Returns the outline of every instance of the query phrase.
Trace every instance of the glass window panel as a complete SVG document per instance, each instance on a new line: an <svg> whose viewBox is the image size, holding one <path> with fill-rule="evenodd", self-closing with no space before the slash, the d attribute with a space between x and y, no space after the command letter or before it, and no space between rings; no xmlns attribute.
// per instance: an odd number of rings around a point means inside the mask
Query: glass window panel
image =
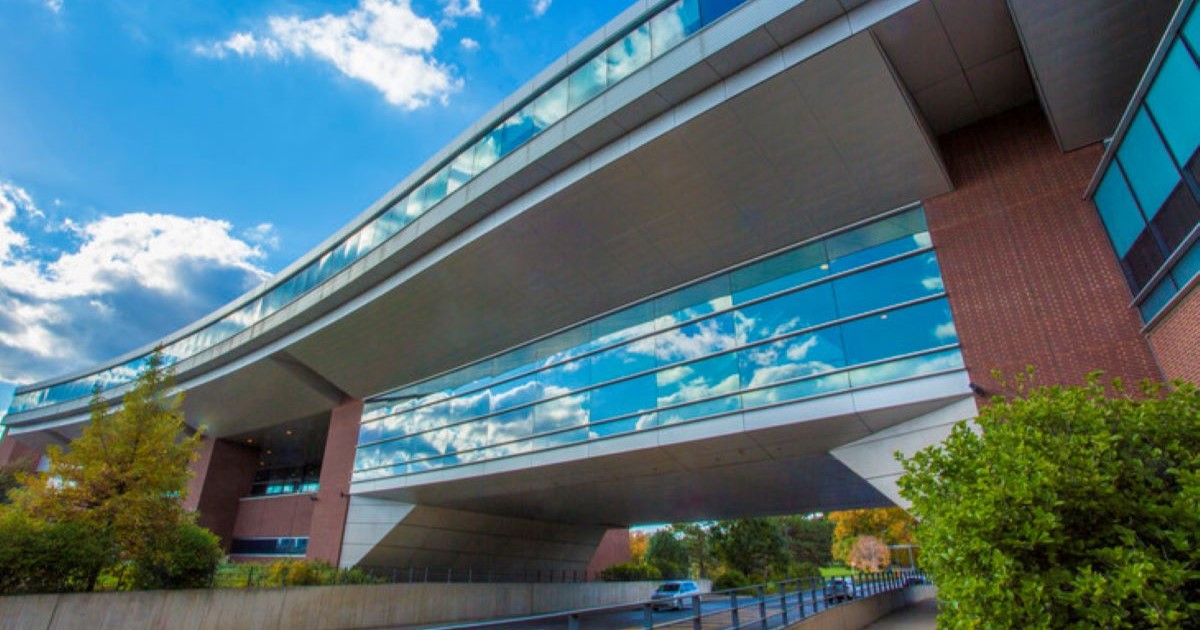
<svg viewBox="0 0 1200 630"><path fill-rule="evenodd" d="M578 326L553 335L534 344L535 348L535 355L539 360L539 365L546 365L571 358L583 353L582 347L589 342L590 331L588 326Z"/></svg>
<svg viewBox="0 0 1200 630"><path fill-rule="evenodd" d="M474 159L474 153L473 148L468 148L456 156L451 162L448 167L447 180L447 196L464 185L474 176L475 172L473 169Z"/></svg>
<svg viewBox="0 0 1200 630"><path fill-rule="evenodd" d="M922 254L840 278L833 282L837 303L838 314L842 317L847 317L907 301L943 292L943 284L935 254L928 252Z"/></svg>
<svg viewBox="0 0 1200 630"><path fill-rule="evenodd" d="M523 440L531 436L533 432L533 422L534 412L533 407L525 407L496 415L488 419L489 433L489 444L499 444L519 440Z"/></svg>
<svg viewBox="0 0 1200 630"><path fill-rule="evenodd" d="M592 423L620 416L653 410L657 404L657 389L655 374L647 374L591 390L590 405L590 416Z"/></svg>
<svg viewBox="0 0 1200 630"><path fill-rule="evenodd" d="M837 317L832 286L828 284L820 284L762 302L740 308L735 313L738 343L742 345L786 334L833 320Z"/></svg>
<svg viewBox="0 0 1200 630"><path fill-rule="evenodd" d="M599 423L593 421L589 428L589 438L597 439L618 434L646 430L658 426L657 413L650 412L639 415L628 417L617 420L609 420Z"/></svg>
<svg viewBox="0 0 1200 630"><path fill-rule="evenodd" d="M537 450L546 449L564 445L587 441L590 431L587 427L583 427L574 429L537 437L532 440L532 449Z"/></svg>
<svg viewBox="0 0 1200 630"><path fill-rule="evenodd" d="M494 130L477 142L474 148L474 170L476 175L480 174L489 167L499 160L500 152L501 132L498 130Z"/></svg>
<svg viewBox="0 0 1200 630"><path fill-rule="evenodd" d="M701 25L698 0L682 0L671 5L648 21L651 29L653 56L659 56L700 29Z"/></svg>
<svg viewBox="0 0 1200 630"><path fill-rule="evenodd" d="M425 184L426 191L424 203L426 208L430 208L445 198L446 194L449 176L449 167L447 166L441 169L432 176Z"/></svg>
<svg viewBox="0 0 1200 630"><path fill-rule="evenodd" d="M831 272L842 272L884 259L929 246L930 242L922 210L912 210L882 221L863 226L826 239Z"/></svg>
<svg viewBox="0 0 1200 630"><path fill-rule="evenodd" d="M928 349L957 342L957 336L947 301L942 299L932 301L842 324L843 341L849 366Z"/></svg>
<svg viewBox="0 0 1200 630"><path fill-rule="evenodd" d="M848 372L851 386L858 387L884 382L919 376L963 367L961 353L955 349L855 369Z"/></svg>
<svg viewBox="0 0 1200 630"><path fill-rule="evenodd" d="M492 386L492 397L493 411L499 411L541 400L545 395L545 388L540 374L535 373L511 380Z"/></svg>
<svg viewBox="0 0 1200 630"><path fill-rule="evenodd" d="M1151 230L1145 229L1135 242L1126 255L1121 260L1122 267L1126 274L1127 279L1136 294L1144 287L1163 264L1165 259L1160 247L1154 237Z"/></svg>
<svg viewBox="0 0 1200 630"><path fill-rule="evenodd" d="M612 45L607 51L607 61L608 83L612 84L624 78L649 62L652 56L650 26L647 22L622 39Z"/></svg>
<svg viewBox="0 0 1200 630"><path fill-rule="evenodd" d="M704 25L710 24L723 16L734 8L741 4L745 0L699 0L701 18Z"/></svg>
<svg viewBox="0 0 1200 630"><path fill-rule="evenodd" d="M447 422L456 422L488 414L491 406L489 389L482 390L455 397L450 400L450 411Z"/></svg>
<svg viewBox="0 0 1200 630"><path fill-rule="evenodd" d="M770 405L847 389L849 385L847 373L841 372L758 390L745 392L742 395L743 406L748 409L755 407Z"/></svg>
<svg viewBox="0 0 1200 630"><path fill-rule="evenodd" d="M1144 320L1149 321L1159 313L1174 296L1177 292L1177 287L1170 276L1166 276L1160 283L1146 298L1139 306L1140 311Z"/></svg>
<svg viewBox="0 0 1200 630"><path fill-rule="evenodd" d="M1181 29L1182 35L1187 39L1193 50L1200 51L1200 8L1193 7L1189 16Z"/></svg>
<svg viewBox="0 0 1200 630"><path fill-rule="evenodd" d="M656 374L656 383L658 392L657 403L659 407L689 402L705 398L731 393L740 388L736 353L727 353L717 356L687 364L665 369Z"/></svg>
<svg viewBox="0 0 1200 630"><path fill-rule="evenodd" d="M523 109L508 118L500 127L502 139L500 152L501 156L507 155L521 146L536 134L538 130L534 121Z"/></svg>
<svg viewBox="0 0 1200 630"><path fill-rule="evenodd" d="M730 296L729 274L722 274L711 279L669 293L654 300L656 322L656 328L660 330L730 307L732 303Z"/></svg>
<svg viewBox="0 0 1200 630"><path fill-rule="evenodd" d="M538 434L587 425L589 417L588 400L588 392L564 396L541 403L534 407L534 433Z"/></svg>
<svg viewBox="0 0 1200 630"><path fill-rule="evenodd" d="M1200 206L1190 192L1186 184L1181 183L1172 194L1157 215L1151 222L1166 247L1168 252L1172 252L1179 247L1200 221Z"/></svg>
<svg viewBox="0 0 1200 630"><path fill-rule="evenodd" d="M606 69L607 65L605 56L602 54L590 60L572 73L568 78L569 92L569 106L573 110L586 102L605 89L606 85Z"/></svg>
<svg viewBox="0 0 1200 630"><path fill-rule="evenodd" d="M548 127L565 117L569 110L568 80L561 80L539 96L529 105L525 109L539 131Z"/></svg>
<svg viewBox="0 0 1200 630"><path fill-rule="evenodd" d="M1094 199L1104 224L1118 257L1123 257L1137 238L1145 228L1145 222L1117 164L1112 163L1098 186Z"/></svg>
<svg viewBox="0 0 1200 630"><path fill-rule="evenodd" d="M657 421L660 426L687 421L703 417L718 415L735 411L741 409L741 398L737 395L725 397L658 411L657 416Z"/></svg>
<svg viewBox="0 0 1200 630"><path fill-rule="evenodd" d="M1145 100L1178 164L1184 165L1200 145L1200 71L1189 52L1181 41L1176 41L1169 51Z"/></svg>
<svg viewBox="0 0 1200 630"><path fill-rule="evenodd" d="M591 384L589 367L590 359L582 359L561 364L552 368L547 369L539 373L546 396L553 396L584 388Z"/></svg>
<svg viewBox="0 0 1200 630"><path fill-rule="evenodd" d="M733 295L731 300L735 304L740 304L825 277L830 273L824 242L818 242L791 250L730 272Z"/></svg>
<svg viewBox="0 0 1200 630"><path fill-rule="evenodd" d="M588 348L598 348L623 342L644 335L653 331L654 309L653 302L648 301L618 311L595 321L590 324L590 335L592 340Z"/></svg>
<svg viewBox="0 0 1200 630"><path fill-rule="evenodd" d="M426 202L426 194L428 187L428 182L422 182L419 186L409 193L407 207L405 211L408 219L411 222L424 213L430 204Z"/></svg>
<svg viewBox="0 0 1200 630"><path fill-rule="evenodd" d="M1147 217L1151 219L1179 181L1179 175L1161 140L1143 107L1134 118L1117 154L1119 160L1128 178L1134 193Z"/></svg>
<svg viewBox="0 0 1200 630"><path fill-rule="evenodd" d="M732 313L727 312L710 318L658 334L654 337L656 354L659 365L694 359L732 348L736 346L736 336Z"/></svg>
<svg viewBox="0 0 1200 630"><path fill-rule="evenodd" d="M745 388L753 388L833 370L845 366L845 357L842 345L840 327L831 327L783 340L738 351L741 382Z"/></svg>
<svg viewBox="0 0 1200 630"><path fill-rule="evenodd" d="M442 426L447 422L450 410L450 401L446 400L441 402L417 408L409 415L405 417L407 425L401 425L401 432L408 434L425 431Z"/></svg>
<svg viewBox="0 0 1200 630"><path fill-rule="evenodd" d="M538 363L535 345L530 344L520 347L505 353L495 358L492 362L492 372L496 380L502 380L514 375L520 374L536 368Z"/></svg>
<svg viewBox="0 0 1200 630"><path fill-rule="evenodd" d="M412 220L407 217L406 211L407 207L407 198L401 198L390 207L377 221L385 236L389 237L398 232Z"/></svg>
<svg viewBox="0 0 1200 630"><path fill-rule="evenodd" d="M1172 271L1172 274L1178 287L1186 287L1193 277L1200 272L1200 244L1199 240L1191 246L1189 250L1178 262Z"/></svg>
<svg viewBox="0 0 1200 630"><path fill-rule="evenodd" d="M651 338L599 352L590 357L591 365L591 378L593 383L602 383L633 374L654 369L656 365L655 341Z"/></svg>

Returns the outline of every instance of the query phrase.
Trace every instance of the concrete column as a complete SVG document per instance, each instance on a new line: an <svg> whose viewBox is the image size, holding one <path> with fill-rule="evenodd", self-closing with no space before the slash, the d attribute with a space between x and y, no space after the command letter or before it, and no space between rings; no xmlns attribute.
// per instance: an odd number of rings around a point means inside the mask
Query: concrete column
<svg viewBox="0 0 1200 630"><path fill-rule="evenodd" d="M344 403L332 411L323 457L318 495L313 511L307 555L309 559L324 560L336 566L339 562L349 500L349 489L363 405L362 401L352 400Z"/></svg>
<svg viewBox="0 0 1200 630"><path fill-rule="evenodd" d="M186 509L198 511L198 523L221 537L223 547L228 549L233 533L241 498L249 493L259 458L257 449L222 440L204 437L199 458L192 466L194 474L188 485L188 496L184 503Z"/></svg>
<svg viewBox="0 0 1200 630"><path fill-rule="evenodd" d="M606 532L587 567L586 574L589 579L594 579L603 570L614 565L630 561L631 557L629 529L611 529Z"/></svg>

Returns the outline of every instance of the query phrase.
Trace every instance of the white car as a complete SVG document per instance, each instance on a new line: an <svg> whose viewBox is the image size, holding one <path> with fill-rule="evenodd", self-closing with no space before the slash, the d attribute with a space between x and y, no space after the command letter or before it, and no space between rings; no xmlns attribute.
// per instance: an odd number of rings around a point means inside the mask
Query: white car
<svg viewBox="0 0 1200 630"><path fill-rule="evenodd" d="M656 610L663 608L679 610L685 606L690 607L692 601L690 596L698 594L699 588L695 581L673 580L661 584L651 596L652 608Z"/></svg>

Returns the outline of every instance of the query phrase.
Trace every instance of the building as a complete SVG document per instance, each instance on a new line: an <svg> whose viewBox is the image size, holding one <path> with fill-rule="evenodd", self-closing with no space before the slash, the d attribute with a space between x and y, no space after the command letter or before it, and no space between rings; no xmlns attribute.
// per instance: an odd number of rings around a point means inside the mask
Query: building
<svg viewBox="0 0 1200 630"><path fill-rule="evenodd" d="M508 98L329 240L263 287L161 342L187 396L188 422L209 428L188 501L240 558L298 555L379 569L426 568L463 572L592 571L627 552L623 529L636 523L888 505L899 500L890 453L934 443L998 387L990 375L1035 366L1041 382L1077 382L1097 368L1127 379L1200 378L1199 230L1200 18L1192 0L641 0ZM148 356L144 347L91 370L22 388L11 405L0 460L30 453L78 434L93 386L117 399Z"/></svg>

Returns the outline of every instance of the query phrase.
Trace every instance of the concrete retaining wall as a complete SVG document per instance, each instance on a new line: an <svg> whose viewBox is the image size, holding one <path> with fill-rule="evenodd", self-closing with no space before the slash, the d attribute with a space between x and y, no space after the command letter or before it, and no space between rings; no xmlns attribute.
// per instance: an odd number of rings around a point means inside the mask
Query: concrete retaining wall
<svg viewBox="0 0 1200 630"><path fill-rule="evenodd" d="M578 608L609 605L647 600L658 583L647 582L569 584L404 584L361 586L298 587L267 589L227 589L44 595L0 597L0 630L131 630L135 629L206 630L308 630L361 629L385 626L438 624L453 621L529 615Z"/></svg>
<svg viewBox="0 0 1200 630"><path fill-rule="evenodd" d="M922 600L929 599L936 596L936 587L928 585L918 585L895 591L890 591L837 606L789 626L787 630L859 630L890 613Z"/></svg>

